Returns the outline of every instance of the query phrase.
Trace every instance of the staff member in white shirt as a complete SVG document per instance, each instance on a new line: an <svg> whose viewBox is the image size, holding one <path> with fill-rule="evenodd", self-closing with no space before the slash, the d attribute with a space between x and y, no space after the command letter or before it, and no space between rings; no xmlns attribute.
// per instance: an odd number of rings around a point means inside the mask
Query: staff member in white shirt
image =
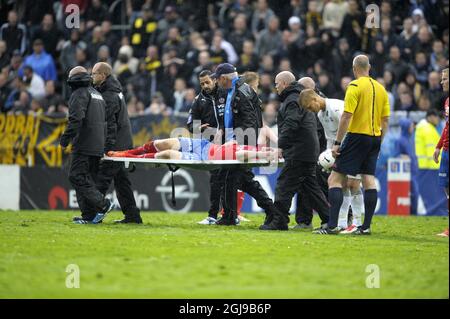
<svg viewBox="0 0 450 319"><path fill-rule="evenodd" d="M323 98L312 89L304 89L299 96L299 103L308 110L317 114L320 121L324 129L327 142L327 148L332 149L337 134L339 122L344 110L344 101L336 99ZM361 175L353 176L348 175L347 189L344 189L344 200L340 210L339 216L338 227L342 229L342 234L348 234L358 227L362 225L361 216L364 211L364 201L361 189ZM347 225L348 211L351 204L353 215L353 223L349 228Z"/></svg>

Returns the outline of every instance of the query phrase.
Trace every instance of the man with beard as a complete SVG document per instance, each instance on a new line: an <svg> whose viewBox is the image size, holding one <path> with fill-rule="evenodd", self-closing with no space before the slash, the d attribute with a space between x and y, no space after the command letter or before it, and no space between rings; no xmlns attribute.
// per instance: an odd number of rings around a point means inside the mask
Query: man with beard
<svg viewBox="0 0 450 319"><path fill-rule="evenodd" d="M201 92L197 96L193 102L187 124L189 130L195 137L200 136L217 144L222 144L222 136L221 131L223 128L223 119L226 94L225 90L218 88L217 81L211 78L211 71L207 70L203 70L198 77L201 89ZM217 221L218 213L220 209L220 202L223 184L223 176L221 176L221 169L211 171L210 178L210 208L208 212L208 217L199 222L199 224L206 225L213 225Z"/></svg>

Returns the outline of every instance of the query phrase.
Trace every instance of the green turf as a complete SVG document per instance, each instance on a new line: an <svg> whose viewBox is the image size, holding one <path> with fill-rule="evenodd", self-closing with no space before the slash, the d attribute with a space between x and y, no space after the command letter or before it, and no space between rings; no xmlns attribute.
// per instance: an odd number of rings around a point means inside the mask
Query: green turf
<svg viewBox="0 0 450 319"><path fill-rule="evenodd" d="M373 235L369 237L320 236L302 232L262 232L256 228L263 220L263 215L248 215L251 221L235 228L220 226L201 226L196 224L205 214L187 214L143 213L144 225L113 225L112 220L121 216L118 212L111 213L102 225L75 225L69 222L73 212L23 211L19 212L0 212L0 298L7 298L391 298L449 298L449 268L448 239L434 236L448 225L448 218L438 217L375 217L373 228ZM66 289L67 264L77 264L80 269L80 289ZM375 263L380 269L380 288L366 288L366 267Z"/></svg>

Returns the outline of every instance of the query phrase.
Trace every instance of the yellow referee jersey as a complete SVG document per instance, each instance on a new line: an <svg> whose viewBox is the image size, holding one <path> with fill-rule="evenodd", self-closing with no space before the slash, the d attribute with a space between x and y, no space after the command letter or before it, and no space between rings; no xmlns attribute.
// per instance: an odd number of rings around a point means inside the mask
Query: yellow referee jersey
<svg viewBox="0 0 450 319"><path fill-rule="evenodd" d="M369 77L361 77L356 80L352 81L347 88L345 98L344 111L353 114L349 125L348 132L368 135L373 136L381 136L381 119L390 115L390 107L387 93L384 87L375 80Z"/></svg>

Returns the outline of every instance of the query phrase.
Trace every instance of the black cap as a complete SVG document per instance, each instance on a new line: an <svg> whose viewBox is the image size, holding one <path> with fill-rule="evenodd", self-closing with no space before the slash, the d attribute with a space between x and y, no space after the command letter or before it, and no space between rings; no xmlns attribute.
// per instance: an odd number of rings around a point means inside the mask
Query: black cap
<svg viewBox="0 0 450 319"><path fill-rule="evenodd" d="M211 77L216 79L220 77L221 75L228 74L236 72L236 69L232 64L228 63L224 63L218 65L215 71L211 76Z"/></svg>

